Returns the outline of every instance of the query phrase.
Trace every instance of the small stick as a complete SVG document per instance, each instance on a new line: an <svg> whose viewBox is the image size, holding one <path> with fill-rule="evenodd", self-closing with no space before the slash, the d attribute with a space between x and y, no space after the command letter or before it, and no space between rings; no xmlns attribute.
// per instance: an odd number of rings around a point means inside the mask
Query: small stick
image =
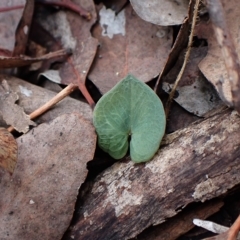
<svg viewBox="0 0 240 240"><path fill-rule="evenodd" d="M78 87L77 85L70 83L68 86L61 91L49 101L45 104L30 114L29 116L31 120L39 116L50 109L52 107L71 93ZM14 129L11 125L8 129L9 132L12 132Z"/></svg>
<svg viewBox="0 0 240 240"><path fill-rule="evenodd" d="M50 5L62 7L69 9L77 13L82 17L86 18L87 20L91 20L91 13L89 12L79 5L75 4L69 0L61 0L63 1L51 0L48 1L44 0L38 0L37 3L40 3L46 5ZM17 5L15 6L0 8L0 12L5 12L24 8L25 5Z"/></svg>
<svg viewBox="0 0 240 240"><path fill-rule="evenodd" d="M0 8L0 13L3 12L5 12L15 10L24 8L24 5L15 5L17 6L13 6Z"/></svg>
<svg viewBox="0 0 240 240"><path fill-rule="evenodd" d="M172 89L169 96L166 106L165 110L166 118L168 118L169 113L172 101L173 98L177 87L180 80L181 80L183 73L185 69L190 55L192 42L193 41L194 29L196 24L198 11L200 0L196 0L195 7L194 5L194 10L192 22L190 36L189 34L189 39L186 53L183 64L179 73Z"/></svg>
<svg viewBox="0 0 240 240"><path fill-rule="evenodd" d="M228 232L228 236L227 240L233 240L237 239L238 234L240 230L240 214L234 223L230 228Z"/></svg>
<svg viewBox="0 0 240 240"><path fill-rule="evenodd" d="M92 109L94 109L95 105L95 103L88 91L85 85L81 80L81 78L79 74L79 73L74 66L73 61L71 55L68 59L69 64L71 65L75 74L77 78L78 84L78 86L81 92L89 104Z"/></svg>
<svg viewBox="0 0 240 240"><path fill-rule="evenodd" d="M81 6L74 3L69 0L39 0L36 2L41 3L47 5L57 6L66 8L71 10L77 13L81 16L87 19L87 20L91 20L91 13L86 10L82 7Z"/></svg>

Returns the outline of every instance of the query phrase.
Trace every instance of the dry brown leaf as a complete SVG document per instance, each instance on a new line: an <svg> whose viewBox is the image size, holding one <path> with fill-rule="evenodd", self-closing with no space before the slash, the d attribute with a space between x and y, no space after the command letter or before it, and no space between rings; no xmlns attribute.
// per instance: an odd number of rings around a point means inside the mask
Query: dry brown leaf
<svg viewBox="0 0 240 240"><path fill-rule="evenodd" d="M29 129L29 125L35 126L34 125L36 124L32 121L31 121L29 116L25 114L23 108L17 105L16 102L19 98L17 94L16 93L12 91L6 80L3 80L0 86L0 113L5 121L8 125L12 125L18 132L21 132L26 133Z"/></svg>
<svg viewBox="0 0 240 240"><path fill-rule="evenodd" d="M6 170L10 173L12 174L15 168L15 166L17 162L17 145L16 141L12 135L4 128L0 128L0 167L1 167Z"/></svg>
<svg viewBox="0 0 240 240"><path fill-rule="evenodd" d="M231 90L231 86L229 83L228 76L225 65L224 60L222 56L221 48L219 46L213 33L211 22L204 23L204 22L196 27L196 35L200 38L204 38L208 40L208 44L209 48L207 56L199 63L199 67L202 72L208 80L212 83L219 93L222 100L229 103L230 106L233 101ZM222 3L224 6L226 20L228 28L230 32L238 54L238 57L240 57L240 51L239 34L238 30L240 21L240 2L232 0L229 1L223 0Z"/></svg>
<svg viewBox="0 0 240 240"><path fill-rule="evenodd" d="M171 0L170 1L162 0L153 0L149 1L135 0L130 0L131 3L134 9L140 17L146 21L156 24L164 26L182 24L182 23L184 19L187 15L189 0L179 0L175 1Z"/></svg>
<svg viewBox="0 0 240 240"><path fill-rule="evenodd" d="M74 83L78 84L78 80L75 74L74 75L73 67L77 70L80 76L81 81L85 83L85 80L97 50L98 41L92 37L90 31L92 27L96 20L96 13L95 6L92 0L77 0L76 3L91 13L91 19L92 20L88 21L75 13L71 11L60 11L56 13L50 15L45 18L39 19L41 25L48 31L57 39L60 40L64 48L68 48L72 49L72 64L65 62L63 66L57 71L58 81L65 84ZM47 73L45 76L48 77Z"/></svg>
<svg viewBox="0 0 240 240"><path fill-rule="evenodd" d="M94 128L90 122L84 120L79 114L70 114L66 115L62 115L48 124L44 124L40 125L16 140L19 146L18 163L11 179L0 170L0 188L1 192L0 205L0 230L2 239L16 239L21 240L32 239L36 240L41 239L60 239L69 225L73 214L75 203L79 188L84 181L87 174L86 163L93 158L96 141L96 136Z"/></svg>
<svg viewBox="0 0 240 240"><path fill-rule="evenodd" d="M185 109L190 112L198 116L202 116L214 108L218 107L222 103L217 94L214 90L212 86L204 77L200 72L198 67L198 63L204 58L207 52L207 47L200 47L198 48L192 48L188 63L181 79L178 85L177 89L177 93L174 100ZM174 82L181 68L183 60L185 56L185 50L181 52L181 53L175 65L163 79L163 84L162 86L165 91L170 93Z"/></svg>
<svg viewBox="0 0 240 240"><path fill-rule="evenodd" d="M135 13L130 5L129 5L124 9L115 17L115 13L110 9L106 9L103 5L99 11L100 17L100 23L95 26L93 30L93 36L99 39L100 45L92 67L88 77L95 83L102 93L104 93L111 89L114 85L129 73L133 74L134 76L143 81L146 82L157 76L163 67L171 48L172 40L171 29L167 27L156 26L141 19Z"/></svg>
<svg viewBox="0 0 240 240"><path fill-rule="evenodd" d="M31 23L34 10L34 0L26 0L26 2L22 17L21 18L17 27L15 35L15 45L13 53L13 56L18 56L21 54L25 54L25 51L27 46L28 38L30 30Z"/></svg>

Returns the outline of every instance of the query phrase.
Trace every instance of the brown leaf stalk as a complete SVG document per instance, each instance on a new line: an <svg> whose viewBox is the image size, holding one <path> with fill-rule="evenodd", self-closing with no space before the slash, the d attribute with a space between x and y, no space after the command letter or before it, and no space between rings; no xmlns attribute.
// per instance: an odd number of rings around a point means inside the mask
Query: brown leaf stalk
<svg viewBox="0 0 240 240"><path fill-rule="evenodd" d="M166 106L165 111L166 117L167 119L170 111L172 101L176 91L176 89L181 79L185 69L190 55L192 42L193 42L194 29L197 21L198 10L199 8L200 0L196 0L194 7L194 9L192 21L191 30L190 32L188 44L184 60L183 64L179 73L172 89L169 96Z"/></svg>
<svg viewBox="0 0 240 240"><path fill-rule="evenodd" d="M2 12L6 12L10 11L24 8L24 5L18 5L14 6L6 7L1 7L0 10L0 14Z"/></svg>
<svg viewBox="0 0 240 240"><path fill-rule="evenodd" d="M88 91L85 85L82 81L80 76L78 72L74 66L73 61L71 55L68 59L69 64L71 65L75 74L76 75L79 89L89 104L92 109L94 109L95 105L95 103Z"/></svg>
<svg viewBox="0 0 240 240"><path fill-rule="evenodd" d="M91 13L86 10L82 7L81 6L74 3L70 0L39 0L36 2L41 3L47 5L57 6L59 7L63 7L73 11L77 13L81 16L89 20L91 19Z"/></svg>
<svg viewBox="0 0 240 240"><path fill-rule="evenodd" d="M74 91L77 87L77 85L71 83L65 88L61 91L54 97L49 101L45 104L30 114L29 116L31 120L39 116L47 111L63 99ZM12 132L14 129L11 125L8 129L9 132Z"/></svg>

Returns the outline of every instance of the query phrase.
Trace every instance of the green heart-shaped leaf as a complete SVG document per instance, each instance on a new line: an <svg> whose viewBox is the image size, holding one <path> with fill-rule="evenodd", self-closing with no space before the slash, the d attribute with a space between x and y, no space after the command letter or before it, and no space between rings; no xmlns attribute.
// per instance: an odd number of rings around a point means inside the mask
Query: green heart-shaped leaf
<svg viewBox="0 0 240 240"><path fill-rule="evenodd" d="M98 136L98 143L101 148L110 154L113 158L118 159L122 158L126 153L128 149L128 141L129 135L131 135L130 150L131 159L135 162L144 162L150 160L159 148L160 143L165 131L166 120L163 106L157 95L153 92L151 88L131 75L129 75L120 82L100 99L94 110L93 117L93 123L96 129Z"/></svg>

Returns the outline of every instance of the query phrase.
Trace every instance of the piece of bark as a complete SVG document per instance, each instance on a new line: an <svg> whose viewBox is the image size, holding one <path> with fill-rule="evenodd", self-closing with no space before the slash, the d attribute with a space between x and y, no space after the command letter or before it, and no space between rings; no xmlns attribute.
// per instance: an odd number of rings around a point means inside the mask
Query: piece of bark
<svg viewBox="0 0 240 240"><path fill-rule="evenodd" d="M198 218L204 219L217 212L222 207L224 203L220 200L214 200L209 202L201 204L201 205L189 210L181 212L181 213L171 219L170 219L164 223L154 227L144 232L138 236L137 235L137 240L174 240L190 230L194 227L193 220L193 219L197 217Z"/></svg>
<svg viewBox="0 0 240 240"><path fill-rule="evenodd" d="M6 79L12 90L18 94L19 98L18 103L24 110L28 115L43 105L54 97L56 93L29 83L20 79L10 76L0 75L0 83L4 79ZM57 104L51 109L42 115L38 117L35 121L39 124L40 123L47 122L63 114L68 114L74 112L81 114L85 119L92 120L92 111L88 104L76 100L69 97L67 97Z"/></svg>
<svg viewBox="0 0 240 240"><path fill-rule="evenodd" d="M240 155L240 118L236 111L227 110L222 113L178 131L166 137L163 145L152 161L141 164L135 164L131 161L127 162L118 162L97 177L90 192L86 195L83 203L77 211L78 215L78 219L66 235L66 239L125 239L133 238L149 226L162 223L166 219L174 216L186 206L191 203L201 201L205 201L225 194L227 191L240 183L240 167L239 163Z"/></svg>

